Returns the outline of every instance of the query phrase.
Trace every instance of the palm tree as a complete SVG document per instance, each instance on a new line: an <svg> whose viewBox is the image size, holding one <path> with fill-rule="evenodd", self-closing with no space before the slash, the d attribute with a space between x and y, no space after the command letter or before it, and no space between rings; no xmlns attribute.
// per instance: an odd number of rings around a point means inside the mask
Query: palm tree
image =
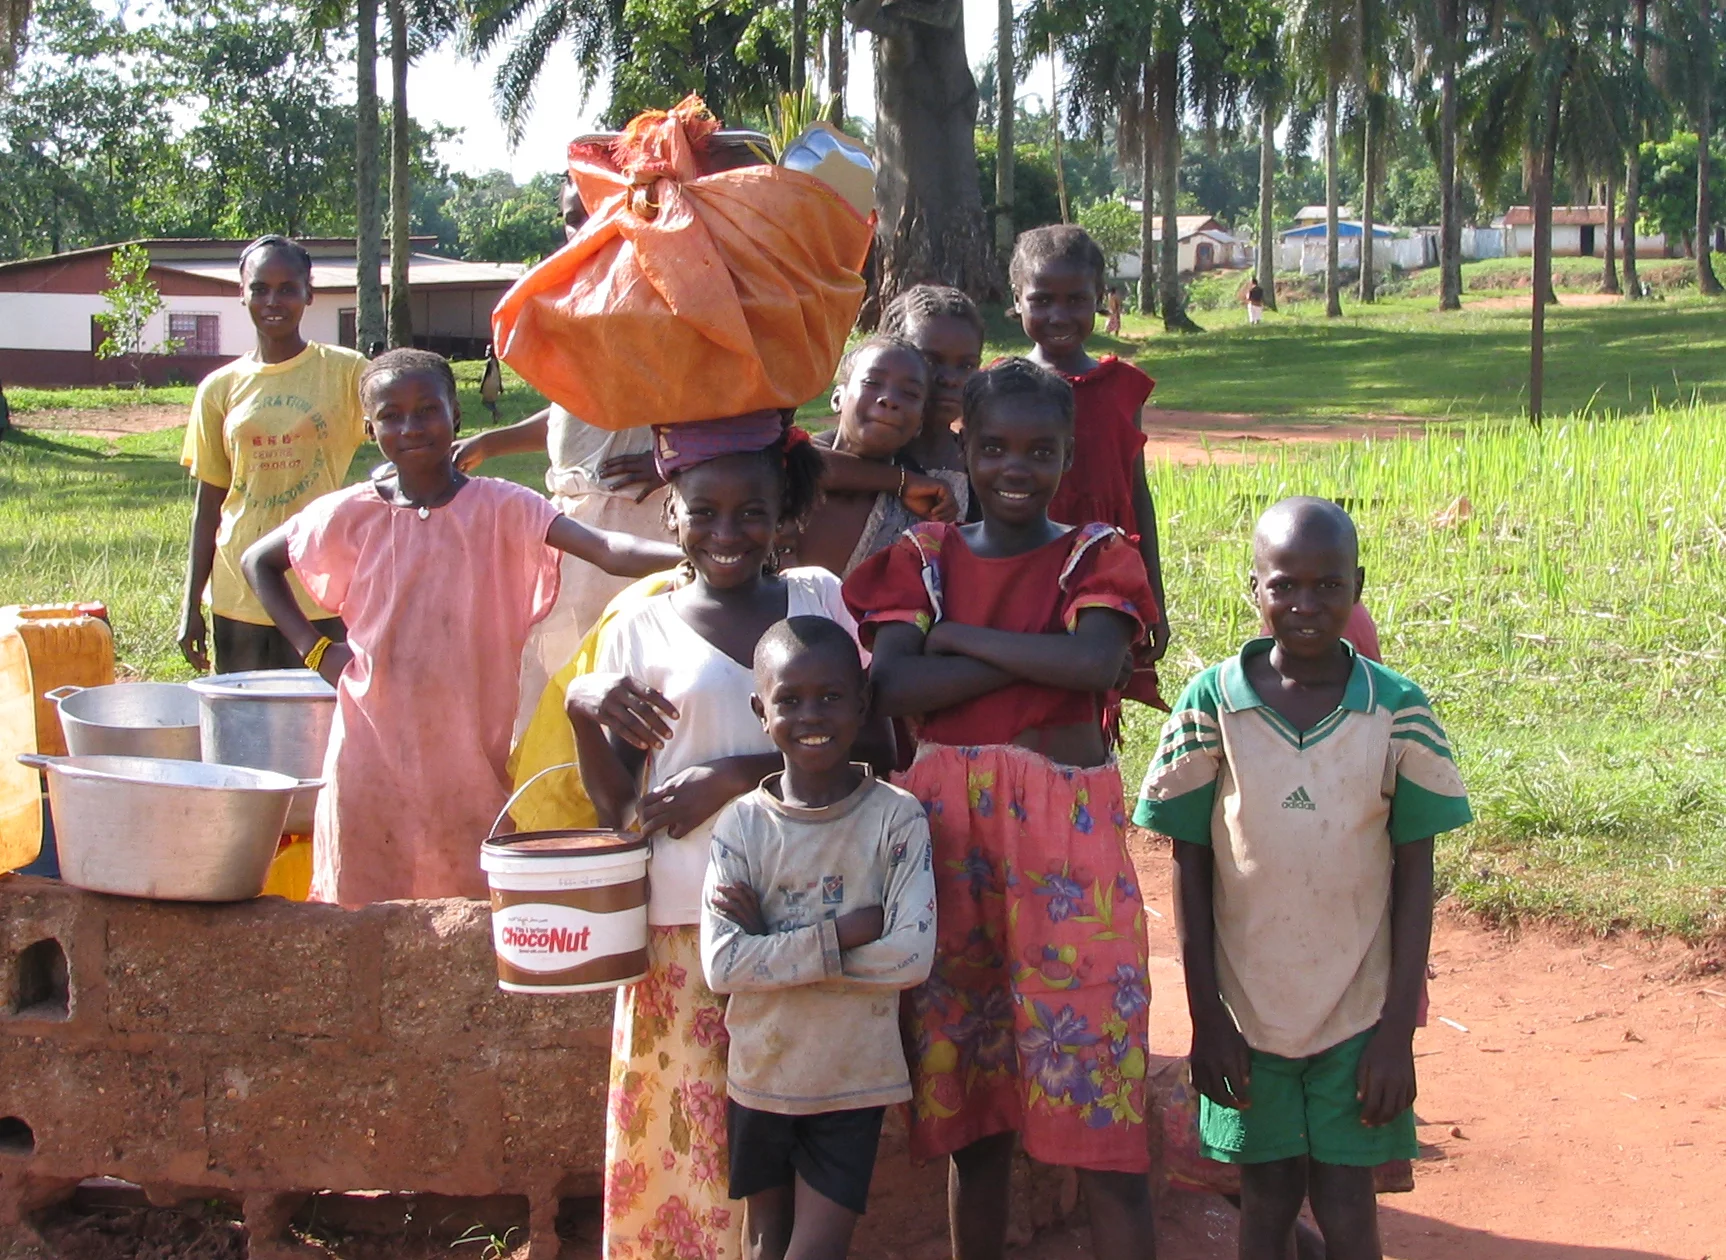
<svg viewBox="0 0 1726 1260"><path fill-rule="evenodd" d="M1484 172L1500 171L1511 151L1520 151L1532 202L1534 243L1529 398L1531 420L1538 425L1543 411L1545 312L1551 293L1551 230L1553 183L1560 162L1583 180L1618 159L1629 127L1623 101L1636 87L1609 48L1607 26L1612 0L1504 0L1505 19L1497 37L1469 69L1470 89L1466 94L1475 108L1473 139Z"/></svg>
<svg viewBox="0 0 1726 1260"><path fill-rule="evenodd" d="M1396 30L1392 0L1357 0L1357 57L1355 74L1362 127L1362 178L1359 301L1370 303L1375 300L1374 220L1375 216L1375 192L1382 167L1382 142L1391 110L1390 81Z"/></svg>
<svg viewBox="0 0 1726 1260"><path fill-rule="evenodd" d="M570 45L585 97L620 55L627 41L624 0L480 0L469 8L461 40L465 51L477 61L500 48L508 49L494 76L493 98L511 144L520 142L531 109L536 86L552 51L561 44Z"/></svg>
<svg viewBox="0 0 1726 1260"><path fill-rule="evenodd" d="M997 74L996 199L995 246L1003 269L1009 264L1014 244L1016 91L1017 87L1014 42L1014 0L998 0L996 70Z"/></svg>
<svg viewBox="0 0 1726 1260"><path fill-rule="evenodd" d="M1711 194L1712 143L1715 119L1714 105L1721 88L1722 73L1719 61L1721 38L1715 0L1666 0L1660 11L1664 48L1665 87L1670 98L1687 112L1698 136L1695 241L1695 265L1698 289L1705 295L1719 295L1723 289L1712 267L1711 254L1714 218Z"/></svg>
<svg viewBox="0 0 1726 1260"><path fill-rule="evenodd" d="M356 347L364 354L384 339L386 329L381 276L382 229L379 170L379 103L376 72L378 0L356 0L356 168Z"/></svg>
<svg viewBox="0 0 1726 1260"><path fill-rule="evenodd" d="M457 14L451 0L384 0L389 29L392 88L390 167L390 277L387 328L391 347L412 346L413 336L409 286L409 262L411 254L411 121L408 108L407 85L412 58L441 41L456 30Z"/></svg>
<svg viewBox="0 0 1726 1260"><path fill-rule="evenodd" d="M1624 191L1622 262L1625 289L1630 299L1640 299L1643 295L1637 267L1637 222L1640 206L1640 148L1646 126L1640 93L1628 102L1627 158ZM1634 71L1638 78L1645 72L1650 0L1633 0L1634 15L1631 30L1631 42Z"/></svg>
<svg viewBox="0 0 1726 1260"><path fill-rule="evenodd" d="M1322 95L1324 118L1324 153L1326 188L1326 261L1325 284L1327 317L1341 317L1339 256L1337 120L1340 91L1357 62L1357 12L1354 0L1290 0L1285 31L1288 60L1309 87Z"/></svg>

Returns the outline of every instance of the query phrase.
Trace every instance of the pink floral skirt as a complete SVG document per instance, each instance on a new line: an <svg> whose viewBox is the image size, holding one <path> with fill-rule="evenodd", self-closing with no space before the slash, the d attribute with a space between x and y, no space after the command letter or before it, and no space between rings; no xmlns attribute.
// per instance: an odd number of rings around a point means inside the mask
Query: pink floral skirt
<svg viewBox="0 0 1726 1260"><path fill-rule="evenodd" d="M699 927L686 926L650 928L648 973L642 981L619 990L614 1023L607 1113L603 1256L608 1260L740 1260L742 1207L729 1201L726 1094L728 1038L724 1024L725 1001L706 986L700 962Z"/></svg>
<svg viewBox="0 0 1726 1260"><path fill-rule="evenodd" d="M1017 1131L1029 1156L1045 1163L1108 1171L1143 1172L1151 1167L1145 1118L1149 993L1144 906L1125 842L1126 817L1118 767L1073 768L1015 746L955 747L925 744L912 767L895 780L923 801L931 828L937 883L937 947L932 977L910 995L908 1015L913 1091L910 1147L916 1159L940 1158L992 1134Z"/></svg>

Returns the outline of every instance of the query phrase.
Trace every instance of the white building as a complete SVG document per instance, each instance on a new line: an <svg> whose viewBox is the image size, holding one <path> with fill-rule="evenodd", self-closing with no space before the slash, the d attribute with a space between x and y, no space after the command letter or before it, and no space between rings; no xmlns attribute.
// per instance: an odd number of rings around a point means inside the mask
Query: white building
<svg viewBox="0 0 1726 1260"><path fill-rule="evenodd" d="M112 285L107 274L116 245L104 245L41 258L0 264L0 381L16 385L51 386L106 384L130 380L132 368L124 360L99 360L94 353L107 334L94 317L106 308L100 293ZM243 240L143 240L150 257L149 277L164 298L165 309L145 331L148 345L173 339L182 343L178 354L149 357L144 372L150 382L196 381L221 364L254 348L255 334L242 302L237 263ZM521 265L465 262L416 251L408 261L415 343L454 356L478 356L490 340L491 310L524 269ZM301 241L313 257L313 300L301 328L306 339L354 347L357 277L352 239L316 239ZM387 248L381 276L388 289Z"/></svg>
<svg viewBox="0 0 1726 1260"><path fill-rule="evenodd" d="M1178 271L1183 274L1193 274L1218 269L1245 267L1251 265L1253 254L1250 242L1235 237L1214 217L1206 215L1177 215ZM1114 273L1124 280L1137 280L1141 273L1141 262L1137 252L1117 255ZM1161 217L1153 223L1153 241L1160 246L1163 237ZM1126 203L1136 213L1142 213L1142 202L1130 200Z"/></svg>
<svg viewBox="0 0 1726 1260"><path fill-rule="evenodd" d="M1552 252L1554 257L1596 257L1604 253L1607 217L1605 205L1554 206L1552 216ZM1533 252L1534 216L1531 206L1513 206L1502 218L1499 225L1504 229L1504 252L1507 257L1531 256ZM1668 257L1667 243L1663 234L1637 235L1637 257ZM1622 253L1622 217L1614 242L1616 252Z"/></svg>

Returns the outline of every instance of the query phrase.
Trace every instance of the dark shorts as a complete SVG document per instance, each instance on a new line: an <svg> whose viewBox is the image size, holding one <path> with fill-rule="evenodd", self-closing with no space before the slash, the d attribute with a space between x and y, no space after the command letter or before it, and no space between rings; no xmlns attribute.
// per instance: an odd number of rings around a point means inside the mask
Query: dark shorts
<svg viewBox="0 0 1726 1260"><path fill-rule="evenodd" d="M212 634L216 672L222 674L277 669L304 669L304 661L283 633L273 625L260 625L212 615ZM320 634L338 642L345 640L345 627L338 617L312 622Z"/></svg>
<svg viewBox="0 0 1726 1260"><path fill-rule="evenodd" d="M881 1107L792 1116L755 1110L728 1099L729 1163L729 1197L739 1200L775 1188L791 1186L798 1175L817 1192L860 1216L865 1212L885 1109Z"/></svg>

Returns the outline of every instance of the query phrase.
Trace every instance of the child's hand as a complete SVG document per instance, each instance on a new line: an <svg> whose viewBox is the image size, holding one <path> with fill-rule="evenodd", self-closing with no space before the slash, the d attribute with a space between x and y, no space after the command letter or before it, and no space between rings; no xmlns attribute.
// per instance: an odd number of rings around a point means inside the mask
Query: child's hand
<svg viewBox="0 0 1726 1260"><path fill-rule="evenodd" d="M718 886L710 904L714 912L736 924L744 933L752 935L765 935L768 931L760 905L759 896L751 886L742 884Z"/></svg>
<svg viewBox="0 0 1726 1260"><path fill-rule="evenodd" d="M641 798L639 806L640 827L645 833L663 831L673 839L682 838L715 814L731 800L752 788L754 784L739 784L734 775L724 768L711 765L697 765L681 772Z"/></svg>
<svg viewBox="0 0 1726 1260"><path fill-rule="evenodd" d="M1190 1062L1193 1085L1202 1094L1221 1106L1243 1111L1250 1105L1251 1049L1227 1013L1219 1004L1219 1014L1209 1017L1195 1017Z"/></svg>
<svg viewBox="0 0 1726 1260"><path fill-rule="evenodd" d="M194 668L201 672L208 672L210 668L207 628L201 606L190 606L185 609L177 640L184 659Z"/></svg>
<svg viewBox="0 0 1726 1260"><path fill-rule="evenodd" d="M1170 638L1170 631L1166 618L1161 618L1149 628L1149 644L1141 654L1143 664L1153 665L1162 660L1167 651Z"/></svg>
<svg viewBox="0 0 1726 1260"><path fill-rule="evenodd" d="M945 522L957 519L958 509L950 486L940 479L924 474L907 472L900 495L901 503L920 518Z"/></svg>
<svg viewBox="0 0 1726 1260"><path fill-rule="evenodd" d="M337 685L346 667L354 658L353 650L344 642L337 642L326 648L319 662L317 671L322 678L333 686Z"/></svg>
<svg viewBox="0 0 1726 1260"><path fill-rule="evenodd" d="M1413 1105L1417 1092L1411 1033L1397 1031L1381 1026L1368 1043L1362 1055L1357 1073L1357 1098L1360 1102L1362 1123L1370 1127L1377 1127L1387 1124Z"/></svg>
<svg viewBox="0 0 1726 1260"><path fill-rule="evenodd" d="M600 479L611 491L618 492L639 488L634 500L641 503L652 492L665 484L651 452L613 456L605 461L598 470Z"/></svg>
<svg viewBox="0 0 1726 1260"><path fill-rule="evenodd" d="M660 693L621 673L595 673L577 677L570 683L565 696L566 709L604 725L634 747L647 751L660 748L673 735L669 723L679 717L678 710Z"/></svg>
<svg viewBox="0 0 1726 1260"><path fill-rule="evenodd" d="M484 433L456 441L452 449L452 457L456 470L462 473L471 473L489 457Z"/></svg>
<svg viewBox="0 0 1726 1260"><path fill-rule="evenodd" d="M850 949L879 940L884 930L884 912L881 906L870 906L853 911L839 917L835 922L840 949Z"/></svg>

